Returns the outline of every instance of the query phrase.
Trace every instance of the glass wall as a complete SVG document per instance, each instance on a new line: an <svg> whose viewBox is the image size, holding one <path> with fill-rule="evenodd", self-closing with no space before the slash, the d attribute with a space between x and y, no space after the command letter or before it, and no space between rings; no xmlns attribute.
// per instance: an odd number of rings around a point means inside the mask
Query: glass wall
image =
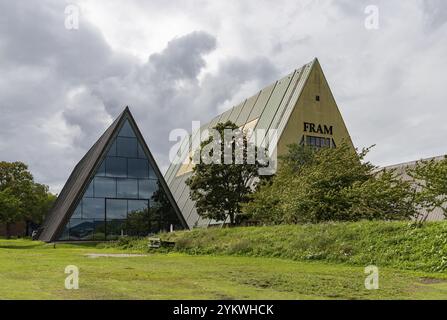
<svg viewBox="0 0 447 320"><path fill-rule="evenodd" d="M59 240L113 240L125 235L134 236L144 236L164 230L169 230L171 224L177 229L181 228L181 224L165 194L147 158L141 145L127 119L115 140L111 144L107 155L90 181L85 193L61 235Z"/></svg>

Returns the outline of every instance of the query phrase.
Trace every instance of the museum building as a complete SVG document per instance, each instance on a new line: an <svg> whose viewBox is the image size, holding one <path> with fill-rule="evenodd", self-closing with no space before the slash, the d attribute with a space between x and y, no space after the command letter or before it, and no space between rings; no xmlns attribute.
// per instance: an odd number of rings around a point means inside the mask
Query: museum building
<svg viewBox="0 0 447 320"><path fill-rule="evenodd" d="M223 113L218 115L184 140L179 150L179 161L172 163L163 177L130 111L127 107L104 133L75 167L57 199L55 204L38 233L38 239L44 241L67 241L90 240L94 241L113 240L125 235L134 236L144 236L152 233L204 226L222 222L199 218L194 202L190 197L190 190L185 182L191 176L194 164L189 160L193 151L183 146L199 139L202 132L213 127L219 123L232 122L245 131L261 129L267 134L272 129L276 130L277 136L276 144L268 148L274 150L278 157L287 153L289 145L295 143L319 147L329 147L334 148L343 143L348 144L354 151L354 146L318 60L314 60L264 88Z"/></svg>
<svg viewBox="0 0 447 320"><path fill-rule="evenodd" d="M129 109L127 107L91 148L76 166L58 197L52 209L38 232L38 239L42 241L96 241L113 240L125 235L132 236L145 236L151 233L187 228L187 225L138 127Z"/></svg>

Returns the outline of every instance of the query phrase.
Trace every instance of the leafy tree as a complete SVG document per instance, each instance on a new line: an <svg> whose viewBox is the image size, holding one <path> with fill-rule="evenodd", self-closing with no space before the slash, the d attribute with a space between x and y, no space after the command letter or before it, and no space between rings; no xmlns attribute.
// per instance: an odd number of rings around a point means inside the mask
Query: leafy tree
<svg viewBox="0 0 447 320"><path fill-rule="evenodd" d="M362 219L379 219L396 220L410 217L415 214L413 193L410 184L397 178L393 171L380 171L368 162L362 161L370 149L364 149L359 153L353 152L348 145L343 144L338 148L326 148L318 149L294 144L290 146L289 153L282 158L281 166L277 174L271 181L260 185L256 193L251 196L251 201L244 205L243 210L246 214L252 214L255 218L267 223L314 223L326 221L354 221Z"/></svg>
<svg viewBox="0 0 447 320"><path fill-rule="evenodd" d="M32 221L36 223L41 223L45 215L55 200L55 196L50 193L47 186L41 184L35 183L32 175L29 171L27 165L21 162L0 162L0 192L2 195L2 204L0 207L0 223L5 223L7 230L7 235L9 238L9 229L10 225L19 221Z"/></svg>
<svg viewBox="0 0 447 320"><path fill-rule="evenodd" d="M351 188L344 189L344 194L352 205L348 211L353 217L351 220L365 219L370 220L404 220L412 217L416 217L417 214L415 198L415 193L411 183L407 181L402 181L400 177L396 174L394 170L382 170L373 174L368 180L362 183L358 182L354 183Z"/></svg>
<svg viewBox="0 0 447 320"><path fill-rule="evenodd" d="M7 238L10 238L10 226L20 218L20 212L18 209L21 205L21 201L12 193L10 189L5 189L0 192L0 221L5 225L6 229L6 234Z"/></svg>
<svg viewBox="0 0 447 320"><path fill-rule="evenodd" d="M443 212L445 217L447 217L447 156L443 159L438 161L434 159L426 161L419 161L413 169L409 170L408 174L413 178L418 190L416 197L416 201L420 207L426 208L428 212L433 212L436 208L440 208Z"/></svg>
<svg viewBox="0 0 447 320"><path fill-rule="evenodd" d="M220 221L225 221L229 219L231 226L241 222L241 204L248 200L248 195L254 191L251 186L259 177L259 169L266 166L259 158L254 161L249 161L250 151L257 154L258 151L256 147L248 141L246 133L240 132L229 139L225 139L225 130L238 130L238 126L228 120L226 123L219 123L214 127L216 136L211 136L205 141L201 143L200 149L196 151L195 158L198 159L201 155L201 161L197 161L193 169L193 175L185 181L191 190L190 195L191 199L195 201L198 214L203 218L214 219ZM211 163L211 159L217 160Z"/></svg>
<svg viewBox="0 0 447 320"><path fill-rule="evenodd" d="M30 189L28 194L26 198L27 200L26 205L25 203L26 208L25 219L33 222L38 224L42 223L46 215L51 208L55 201L57 197L49 192L49 187L42 184L34 183Z"/></svg>

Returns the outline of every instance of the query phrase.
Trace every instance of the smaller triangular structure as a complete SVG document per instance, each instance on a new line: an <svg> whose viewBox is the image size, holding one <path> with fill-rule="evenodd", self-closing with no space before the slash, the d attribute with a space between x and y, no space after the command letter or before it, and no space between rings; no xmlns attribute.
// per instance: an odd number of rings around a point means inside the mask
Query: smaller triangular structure
<svg viewBox="0 0 447 320"><path fill-rule="evenodd" d="M95 241L112 240L122 235L137 235L142 236L162 231L187 228L187 225L150 151L128 107L126 108L92 147L76 166L62 190L39 232L39 240L48 242L53 241L64 241L91 240Z"/></svg>

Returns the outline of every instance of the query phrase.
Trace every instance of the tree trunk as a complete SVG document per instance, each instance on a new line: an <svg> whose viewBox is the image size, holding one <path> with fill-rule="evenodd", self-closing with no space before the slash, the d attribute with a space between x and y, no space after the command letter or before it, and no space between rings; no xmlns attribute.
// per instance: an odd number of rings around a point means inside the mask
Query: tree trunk
<svg viewBox="0 0 447 320"><path fill-rule="evenodd" d="M26 220L25 225L25 237L29 237L31 234L30 229L31 225L30 227L31 222L28 220Z"/></svg>
<svg viewBox="0 0 447 320"><path fill-rule="evenodd" d="M9 222L7 222L5 226L6 226L6 238L9 239L11 238L11 226Z"/></svg>
<svg viewBox="0 0 447 320"><path fill-rule="evenodd" d="M233 226L234 226L234 213L230 212L229 214L230 218L230 225Z"/></svg>

